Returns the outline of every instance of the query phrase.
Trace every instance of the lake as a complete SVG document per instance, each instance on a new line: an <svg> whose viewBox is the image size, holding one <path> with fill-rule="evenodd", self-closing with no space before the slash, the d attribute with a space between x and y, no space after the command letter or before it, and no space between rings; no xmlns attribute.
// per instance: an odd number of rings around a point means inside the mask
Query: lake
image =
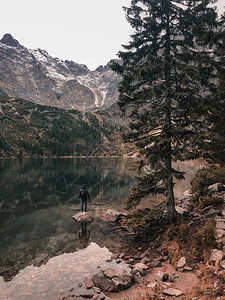
<svg viewBox="0 0 225 300"><path fill-rule="evenodd" d="M85 275L96 273L99 267L125 268L125 263L118 264L114 262L106 263L106 259L113 253L121 252L132 243L132 236L121 229L116 225L101 221L99 218L108 208L123 211L123 202L129 193L130 188L136 183L135 170L136 160L132 158L114 158L43 159L0 159L0 166L0 283L1 299L51 299L56 299L65 292L76 289L78 284L83 281ZM92 223L78 223L72 219L73 215L80 210L80 203L78 199L79 190L83 183L87 185L93 202L88 205L88 212L95 217ZM186 171L186 180L176 185L176 197L189 187L190 180L200 166L199 162L188 162L178 165L179 169ZM149 198L144 201L149 207L159 200L155 198Z"/></svg>

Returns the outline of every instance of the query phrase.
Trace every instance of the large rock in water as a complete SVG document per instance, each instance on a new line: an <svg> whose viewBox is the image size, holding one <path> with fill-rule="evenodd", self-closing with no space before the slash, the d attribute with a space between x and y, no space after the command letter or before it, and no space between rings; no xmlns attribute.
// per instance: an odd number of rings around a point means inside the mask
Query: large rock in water
<svg viewBox="0 0 225 300"><path fill-rule="evenodd" d="M87 212L81 213L83 212L80 212L71 217L74 219L78 222L91 222L93 219L92 215L91 217Z"/></svg>
<svg viewBox="0 0 225 300"><path fill-rule="evenodd" d="M129 288L135 281L134 282L134 277L133 275L128 273L124 270L116 271L112 269L108 268L108 269L100 271L100 272L92 277L92 280L95 285L96 286L100 288L104 291L112 292L116 292Z"/></svg>

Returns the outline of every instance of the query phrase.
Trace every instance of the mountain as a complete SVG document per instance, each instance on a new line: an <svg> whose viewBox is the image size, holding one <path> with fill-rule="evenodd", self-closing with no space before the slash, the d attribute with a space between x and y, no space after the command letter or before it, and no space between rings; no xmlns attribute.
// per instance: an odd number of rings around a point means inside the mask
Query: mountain
<svg viewBox="0 0 225 300"><path fill-rule="evenodd" d="M4 92L13 97L17 97L25 99L38 104L45 105L67 109L74 109L82 111L89 111L98 108L107 108L116 102L118 95L117 88L119 81L119 77L107 66L101 66L91 72L85 65L66 60L65 61L52 57L44 50L39 49L33 50L28 49L20 44L16 39L9 34L5 34L0 41L0 89Z"/></svg>
<svg viewBox="0 0 225 300"><path fill-rule="evenodd" d="M82 112L75 110L64 110L64 109L36 104L29 101L17 98L10 98L6 95L0 93L0 157L39 157L84 156L97 156L130 155L135 151L132 147L122 142L122 133L127 129L126 122L122 123L118 109L113 109L114 105L108 111L100 110L93 112Z"/></svg>

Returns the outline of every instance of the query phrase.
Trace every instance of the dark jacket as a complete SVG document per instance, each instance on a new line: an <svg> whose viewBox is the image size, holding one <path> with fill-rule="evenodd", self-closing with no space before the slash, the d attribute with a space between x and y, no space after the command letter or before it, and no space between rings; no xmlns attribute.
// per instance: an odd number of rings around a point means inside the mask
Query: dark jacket
<svg viewBox="0 0 225 300"><path fill-rule="evenodd" d="M79 194L79 199L83 201L85 201L89 200L90 202L90 196L87 188L81 188Z"/></svg>

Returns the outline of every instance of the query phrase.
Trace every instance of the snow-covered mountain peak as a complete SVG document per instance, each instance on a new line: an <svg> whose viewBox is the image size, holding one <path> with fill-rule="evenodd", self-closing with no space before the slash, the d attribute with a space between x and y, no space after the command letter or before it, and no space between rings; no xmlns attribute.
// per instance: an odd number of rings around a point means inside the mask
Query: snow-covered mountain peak
<svg viewBox="0 0 225 300"><path fill-rule="evenodd" d="M100 66L94 71L90 71L86 65L67 60L64 61L58 58L54 58L45 50L39 48L32 50L20 45L18 41L9 34L6 34L0 41L0 88L10 96L20 97L41 104L61 107L67 109L92 110L98 108L108 107L117 100L117 88L119 80L118 76L110 70L108 66Z"/></svg>

